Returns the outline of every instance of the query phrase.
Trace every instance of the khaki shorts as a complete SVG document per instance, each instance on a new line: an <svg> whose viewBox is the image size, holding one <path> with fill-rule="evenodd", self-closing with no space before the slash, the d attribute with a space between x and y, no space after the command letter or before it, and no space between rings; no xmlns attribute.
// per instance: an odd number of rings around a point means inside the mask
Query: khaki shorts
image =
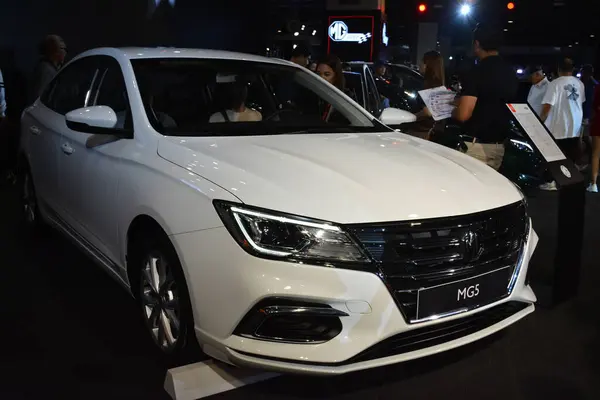
<svg viewBox="0 0 600 400"><path fill-rule="evenodd" d="M505 150L504 144L490 144L476 143L466 142L467 148L468 148L466 154L483 162L489 166L497 170L501 167L504 156Z"/></svg>

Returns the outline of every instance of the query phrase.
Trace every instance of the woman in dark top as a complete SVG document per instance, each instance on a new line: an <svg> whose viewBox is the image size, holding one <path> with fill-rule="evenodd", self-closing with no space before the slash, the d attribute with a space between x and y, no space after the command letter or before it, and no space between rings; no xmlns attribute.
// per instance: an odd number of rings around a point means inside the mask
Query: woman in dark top
<svg viewBox="0 0 600 400"><path fill-rule="evenodd" d="M337 56L329 54L318 62L316 71L319 76L333 85L341 91L345 91L345 81L343 64ZM329 122L346 122L339 119L341 119L338 114L331 110L331 105L323 103L320 100L319 108L322 120Z"/></svg>
<svg viewBox="0 0 600 400"><path fill-rule="evenodd" d="M341 61L337 56L331 54L328 55L318 62L316 70L317 74L324 79L335 86L339 89L343 91L345 88L345 80L343 72L343 65Z"/></svg>

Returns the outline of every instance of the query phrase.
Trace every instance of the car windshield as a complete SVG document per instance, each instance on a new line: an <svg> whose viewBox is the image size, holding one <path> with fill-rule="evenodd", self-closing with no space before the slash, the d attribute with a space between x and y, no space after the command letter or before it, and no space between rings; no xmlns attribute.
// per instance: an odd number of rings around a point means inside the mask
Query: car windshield
<svg viewBox="0 0 600 400"><path fill-rule="evenodd" d="M176 136L270 135L292 133L373 132L388 130L382 124L366 115L342 95L330 89L320 78L306 70L285 65L237 60L207 59L140 59L131 61L146 113L150 122L157 131L165 135Z"/></svg>

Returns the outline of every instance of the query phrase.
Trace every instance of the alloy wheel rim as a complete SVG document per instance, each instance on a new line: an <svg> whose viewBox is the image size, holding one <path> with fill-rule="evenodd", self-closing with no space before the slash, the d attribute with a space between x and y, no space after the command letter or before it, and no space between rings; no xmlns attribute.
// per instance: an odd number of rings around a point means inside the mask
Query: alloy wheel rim
<svg viewBox="0 0 600 400"><path fill-rule="evenodd" d="M30 176L26 173L24 180L23 203L24 212L25 218L27 223L31 224L35 222L36 218L36 200L34 195Z"/></svg>
<svg viewBox="0 0 600 400"><path fill-rule="evenodd" d="M176 347L180 339L181 333L180 300L175 280L170 267L164 258L159 255L154 254L147 257L143 267L141 282L141 290L143 313L155 344L159 346L164 352L169 353Z"/></svg>

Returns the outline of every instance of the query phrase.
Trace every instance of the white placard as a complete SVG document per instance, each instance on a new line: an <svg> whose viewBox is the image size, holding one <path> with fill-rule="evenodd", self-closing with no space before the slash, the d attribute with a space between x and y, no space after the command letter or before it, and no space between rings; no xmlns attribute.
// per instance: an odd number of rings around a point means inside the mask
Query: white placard
<svg viewBox="0 0 600 400"><path fill-rule="evenodd" d="M440 87L424 90L418 92L431 114L434 121L438 121L450 118L455 107L453 104L457 94L443 86Z"/></svg>
<svg viewBox="0 0 600 400"><path fill-rule="evenodd" d="M547 162L551 162L565 160L566 158L564 154L550 135L545 126L539 120L531 109L528 104L507 104L507 106L516 119L523 128Z"/></svg>

